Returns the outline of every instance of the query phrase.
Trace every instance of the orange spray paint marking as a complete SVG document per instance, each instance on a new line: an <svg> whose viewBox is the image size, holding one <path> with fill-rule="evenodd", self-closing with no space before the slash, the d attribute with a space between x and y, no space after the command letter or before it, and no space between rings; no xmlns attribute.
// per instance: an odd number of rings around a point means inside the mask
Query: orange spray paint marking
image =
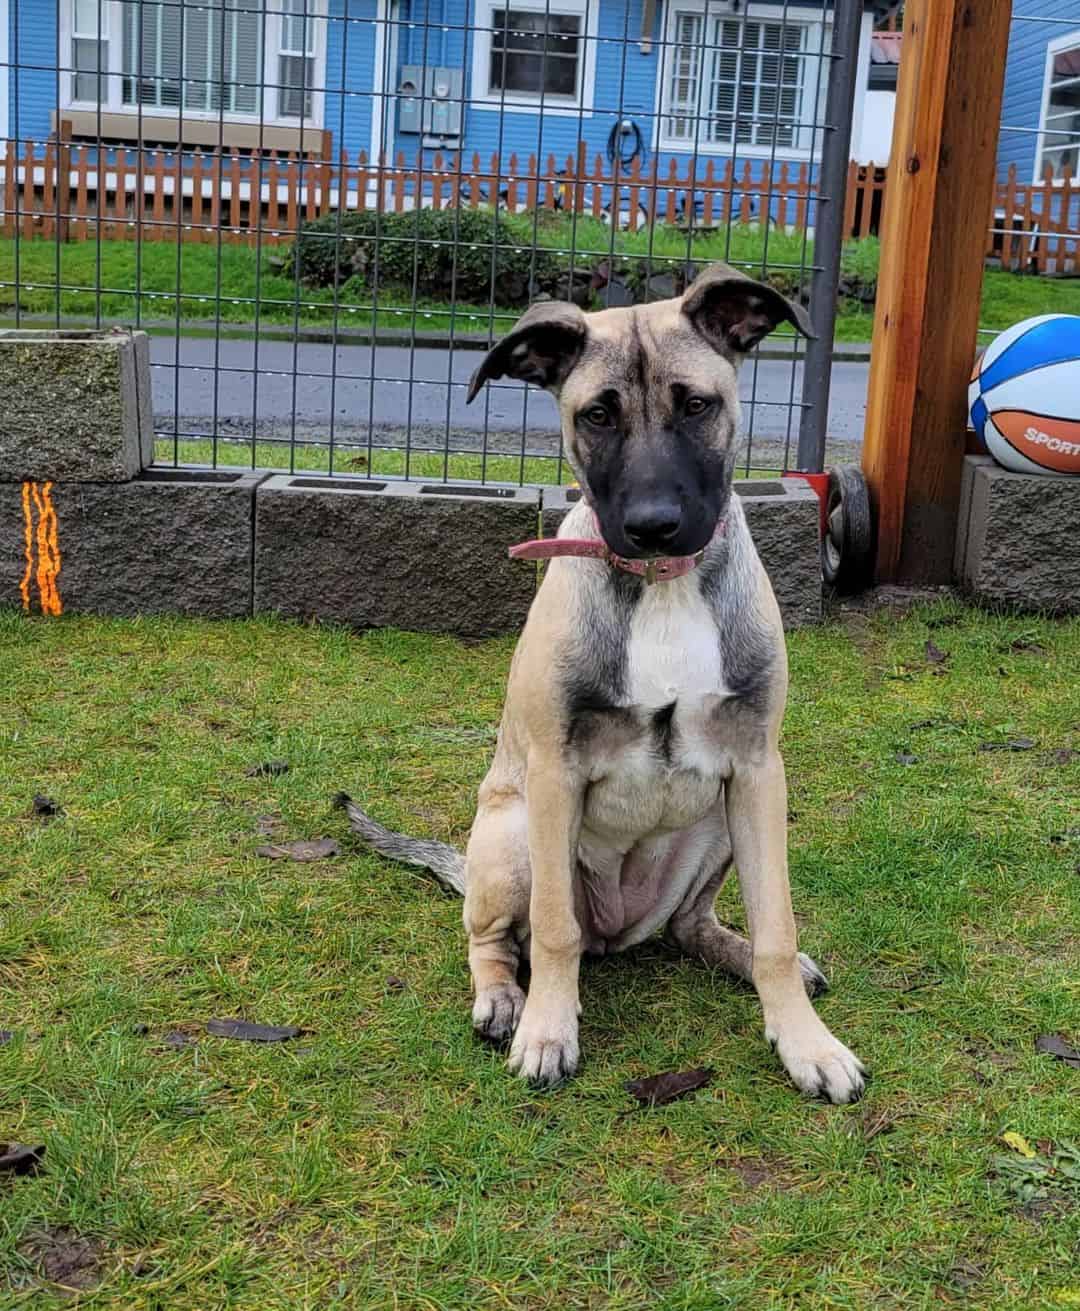
<svg viewBox="0 0 1080 1311"><path fill-rule="evenodd" d="M23 483L22 492L27 568L20 586L24 610L30 610L30 583L33 575L33 548L36 537L37 555L36 579L41 613L57 616L63 612L57 581L62 562L59 548L57 518L51 495L52 482L46 482L42 488L35 482ZM33 516L35 508L37 513L36 534L34 530Z"/></svg>
<svg viewBox="0 0 1080 1311"><path fill-rule="evenodd" d="M24 550L26 562L26 568L20 586L24 611L30 611L30 583L33 572L33 560L32 555L33 533L32 511L30 497L30 484L24 482L22 486L22 504L24 520L24 533L25 537Z"/></svg>

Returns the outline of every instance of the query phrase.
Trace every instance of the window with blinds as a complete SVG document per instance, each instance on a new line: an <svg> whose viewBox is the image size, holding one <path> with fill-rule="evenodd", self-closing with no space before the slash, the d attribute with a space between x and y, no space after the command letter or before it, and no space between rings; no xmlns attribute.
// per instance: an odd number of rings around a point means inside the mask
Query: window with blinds
<svg viewBox="0 0 1080 1311"><path fill-rule="evenodd" d="M701 11L676 9L673 15L673 42L667 86L665 128L669 141L702 146L801 148L804 135L804 101L815 96L810 66L809 25L707 16Z"/></svg>
<svg viewBox="0 0 1080 1311"><path fill-rule="evenodd" d="M201 0L199 7L143 0L138 6L124 5L122 24L122 101L124 105L257 115L261 112L261 96L263 36L262 16L248 0Z"/></svg>

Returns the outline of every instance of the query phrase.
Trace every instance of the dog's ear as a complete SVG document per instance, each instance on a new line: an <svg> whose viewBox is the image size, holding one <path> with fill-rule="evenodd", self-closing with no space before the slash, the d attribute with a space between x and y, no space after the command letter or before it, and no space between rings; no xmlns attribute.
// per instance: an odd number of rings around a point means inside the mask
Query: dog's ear
<svg viewBox="0 0 1080 1311"><path fill-rule="evenodd" d="M815 338L813 326L805 310L768 285L752 279L725 264L719 263L703 271L682 296L682 310L702 336L718 351L738 355L745 354L782 322L791 322L804 337Z"/></svg>
<svg viewBox="0 0 1080 1311"><path fill-rule="evenodd" d="M485 382L505 376L526 381L550 390L558 388L578 361L584 348L586 332L585 315L579 307L571 303L551 301L534 305L525 313L509 334L493 347L471 378L466 400L471 403Z"/></svg>

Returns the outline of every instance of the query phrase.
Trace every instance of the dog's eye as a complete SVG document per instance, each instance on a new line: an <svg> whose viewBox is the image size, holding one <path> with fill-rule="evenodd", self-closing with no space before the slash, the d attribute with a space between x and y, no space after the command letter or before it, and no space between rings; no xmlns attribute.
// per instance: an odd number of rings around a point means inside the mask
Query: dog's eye
<svg viewBox="0 0 1080 1311"><path fill-rule="evenodd" d="M607 426L610 422L610 417L608 412L605 407L597 405L589 408L585 413L585 417L590 424L599 427Z"/></svg>
<svg viewBox="0 0 1080 1311"><path fill-rule="evenodd" d="M700 415L710 408L711 402L705 398L697 396L692 396L686 401L685 408L686 415L695 416Z"/></svg>

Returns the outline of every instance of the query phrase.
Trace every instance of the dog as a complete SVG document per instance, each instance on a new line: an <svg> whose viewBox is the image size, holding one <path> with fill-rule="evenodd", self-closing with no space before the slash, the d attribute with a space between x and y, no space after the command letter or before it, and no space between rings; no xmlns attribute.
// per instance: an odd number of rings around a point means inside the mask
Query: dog
<svg viewBox="0 0 1080 1311"><path fill-rule="evenodd" d="M787 690L786 651L779 610L732 487L740 420L736 373L748 352L782 321L813 336L804 308L724 264L710 267L677 299L587 314L573 304L550 302L532 306L476 369L467 394L471 402L486 382L508 376L546 388L557 400L566 454L582 493L555 538L517 549L526 558L551 558L513 657L494 759L482 784L466 852L388 831L342 793L339 799L360 838L388 857L424 867L463 898L476 1032L509 1046L509 1068L534 1084L551 1087L575 1073L579 1063L579 968L582 954L621 951L661 931L672 945L755 986L763 1009L765 1036L799 1090L840 1104L862 1094L866 1068L817 1016L810 999L826 982L816 964L798 951L787 869L787 792L779 737ZM714 899L734 862L749 927L749 941L718 922ZM532 970L527 997L517 976L526 957Z"/></svg>

